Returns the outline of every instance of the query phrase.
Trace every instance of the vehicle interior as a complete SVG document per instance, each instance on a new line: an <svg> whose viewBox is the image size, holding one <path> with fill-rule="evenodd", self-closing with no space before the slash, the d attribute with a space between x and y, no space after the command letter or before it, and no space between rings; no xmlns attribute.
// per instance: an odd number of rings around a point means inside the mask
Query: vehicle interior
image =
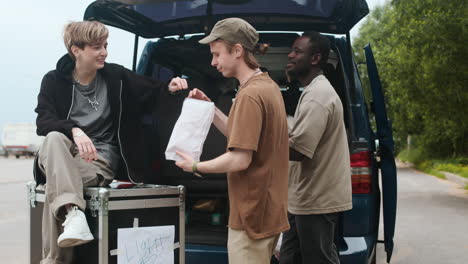
<svg viewBox="0 0 468 264"><path fill-rule="evenodd" d="M150 183L177 185L181 184L185 186L187 191L186 202L186 242L190 244L221 245L225 246L227 242L227 226L229 211L229 205L226 178L226 174L214 174L206 175L201 179L176 167L173 161L165 161L164 153L175 123L180 113L184 96L176 96L165 93L158 101L154 110L152 130L156 132L156 136L151 137L155 140L148 145L148 150L151 154L152 160L152 174L148 176L145 182ZM142 60L139 66L143 74L168 82L173 76L184 76L188 81L190 88L199 88L205 92L221 111L228 115L238 84L237 80L224 78L216 69L210 65L211 57L208 46L199 44L198 40L204 37L196 35L188 38L168 38L147 44L148 57L146 61ZM296 33L261 33L259 42L270 44L268 49L264 55L255 54L264 71L268 71L272 79L276 81L282 92L288 115L293 115L302 90L298 82L288 82L284 69L288 59L287 56L295 39L300 35ZM328 63L324 69L324 73L331 83L342 100L344 106L346 127L349 128L349 97L347 92L343 69L339 51L334 44L334 36L329 35L332 45ZM225 153L226 139L216 128L212 126L205 142L201 160L208 160Z"/></svg>

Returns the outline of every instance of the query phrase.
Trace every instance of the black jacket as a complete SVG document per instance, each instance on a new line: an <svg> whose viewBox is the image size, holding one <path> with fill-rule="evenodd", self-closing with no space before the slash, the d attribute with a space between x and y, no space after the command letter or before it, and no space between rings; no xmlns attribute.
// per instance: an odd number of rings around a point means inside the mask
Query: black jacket
<svg viewBox="0 0 468 264"><path fill-rule="evenodd" d="M145 166L142 152L145 142L142 119L145 113L149 113L158 100L161 93L167 93L168 89L167 84L144 76L138 75L120 65L106 63L104 67L99 70L107 85L108 91L108 99L110 104L114 130L116 128L122 158L120 164L119 174L115 178L124 179L130 179L135 182L142 182ZM71 128L80 127L69 118L73 96L72 71L76 65L67 53L58 61L56 69L49 72L43 77L37 105L35 111L38 115L36 121L38 135L46 136L50 131L59 131L72 140ZM34 166L34 176L38 184L45 182L45 177L38 168L37 156Z"/></svg>

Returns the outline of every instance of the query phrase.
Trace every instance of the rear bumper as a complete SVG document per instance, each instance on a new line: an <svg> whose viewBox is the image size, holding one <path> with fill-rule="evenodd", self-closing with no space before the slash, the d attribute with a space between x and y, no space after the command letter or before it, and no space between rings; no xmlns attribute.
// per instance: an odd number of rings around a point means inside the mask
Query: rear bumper
<svg viewBox="0 0 468 264"><path fill-rule="evenodd" d="M346 244L346 248L340 251L340 260L342 264L369 264L376 242L375 236L368 236L366 237L344 237ZM221 264L228 263L227 248L222 246L214 246L194 244L186 244L186 264L216 263Z"/></svg>
<svg viewBox="0 0 468 264"><path fill-rule="evenodd" d="M228 262L227 248L223 246L200 245L198 244L186 244L186 264L198 264L213 263L217 263L221 264L225 263L227 264Z"/></svg>
<svg viewBox="0 0 468 264"><path fill-rule="evenodd" d="M366 237L344 237L346 244L347 248L340 251L340 260L342 264L365 264L370 263L371 257L374 249L377 242L375 236L368 236Z"/></svg>

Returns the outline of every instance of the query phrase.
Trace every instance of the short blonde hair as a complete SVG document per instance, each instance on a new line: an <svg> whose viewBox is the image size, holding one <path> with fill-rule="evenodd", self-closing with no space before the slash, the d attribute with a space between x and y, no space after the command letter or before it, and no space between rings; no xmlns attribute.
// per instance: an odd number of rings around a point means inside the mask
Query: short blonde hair
<svg viewBox="0 0 468 264"><path fill-rule="evenodd" d="M71 22L65 25L63 35L63 40L69 55L75 60L75 58L70 48L74 45L80 48L80 49L84 49L85 45L94 45L106 40L109 34L108 30L105 25L97 21L82 21L78 22Z"/></svg>

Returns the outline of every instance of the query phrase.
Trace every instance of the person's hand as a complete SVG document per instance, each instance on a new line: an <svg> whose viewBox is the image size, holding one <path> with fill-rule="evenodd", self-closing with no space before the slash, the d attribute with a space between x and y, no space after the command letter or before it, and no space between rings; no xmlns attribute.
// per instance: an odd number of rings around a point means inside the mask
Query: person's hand
<svg viewBox="0 0 468 264"><path fill-rule="evenodd" d="M73 139L78 148L80 157L84 159L87 162L92 162L93 160L97 160L97 151L91 139L79 128L73 128L72 131Z"/></svg>
<svg viewBox="0 0 468 264"><path fill-rule="evenodd" d="M180 90L187 89L188 87L188 85L186 79L183 79L179 77L175 77L177 78L173 78L169 84L169 86L168 87L170 92L172 93L176 92Z"/></svg>
<svg viewBox="0 0 468 264"><path fill-rule="evenodd" d="M178 161L175 164L182 169L187 172L193 172L193 168L192 168L194 160L188 155L184 153L176 151L176 154L182 158L184 160Z"/></svg>
<svg viewBox="0 0 468 264"><path fill-rule="evenodd" d="M188 97L191 98L211 102L211 100L200 90L196 88L194 88L194 89L190 91Z"/></svg>

